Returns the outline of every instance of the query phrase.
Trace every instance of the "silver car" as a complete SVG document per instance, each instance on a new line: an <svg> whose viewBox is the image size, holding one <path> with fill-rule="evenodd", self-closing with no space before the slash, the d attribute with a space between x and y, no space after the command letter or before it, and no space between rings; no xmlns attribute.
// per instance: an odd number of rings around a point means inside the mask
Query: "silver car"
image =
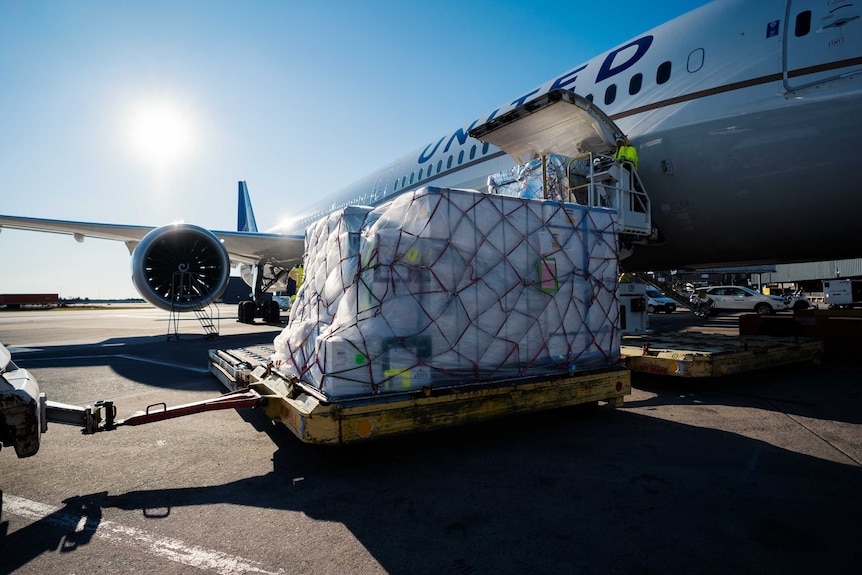
<svg viewBox="0 0 862 575"><path fill-rule="evenodd" d="M780 297L765 295L751 289L739 286L715 286L698 291L698 299L710 306L714 310L745 311L752 311L762 315L771 314L777 311L787 309L784 299Z"/></svg>

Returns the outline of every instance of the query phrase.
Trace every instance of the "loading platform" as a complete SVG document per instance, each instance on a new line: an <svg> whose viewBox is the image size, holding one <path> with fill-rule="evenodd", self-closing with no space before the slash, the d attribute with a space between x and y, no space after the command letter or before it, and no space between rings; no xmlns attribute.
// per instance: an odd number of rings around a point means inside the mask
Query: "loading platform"
<svg viewBox="0 0 862 575"><path fill-rule="evenodd" d="M248 387L264 398L260 405L268 418L282 423L304 443L339 445L361 442L382 437L421 432L488 420L499 417L605 401L614 406L622 406L625 395L631 394L630 371L621 364L599 369L564 375L534 377L421 390L391 395L373 395L329 401L301 382L288 380L272 370L265 359L273 351L268 345L226 350L210 350L210 370L229 390L238 391Z"/></svg>
<svg viewBox="0 0 862 575"><path fill-rule="evenodd" d="M691 332L629 335L622 338L621 352L629 369L635 372L691 378L719 377L794 363L809 362L819 363L823 356L823 342L809 338L762 336L737 336Z"/></svg>

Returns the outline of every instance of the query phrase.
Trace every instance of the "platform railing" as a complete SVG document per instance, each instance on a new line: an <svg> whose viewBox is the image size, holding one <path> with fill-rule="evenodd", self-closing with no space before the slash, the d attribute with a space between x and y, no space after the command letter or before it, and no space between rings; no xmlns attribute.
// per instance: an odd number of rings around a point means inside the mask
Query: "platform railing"
<svg viewBox="0 0 862 575"><path fill-rule="evenodd" d="M625 234L647 236L652 233L651 212L650 200L634 166L629 161L619 162L611 156L589 153L571 159L567 166L568 172L567 177L570 201L593 207L604 207L614 209L618 212L618 232Z"/></svg>

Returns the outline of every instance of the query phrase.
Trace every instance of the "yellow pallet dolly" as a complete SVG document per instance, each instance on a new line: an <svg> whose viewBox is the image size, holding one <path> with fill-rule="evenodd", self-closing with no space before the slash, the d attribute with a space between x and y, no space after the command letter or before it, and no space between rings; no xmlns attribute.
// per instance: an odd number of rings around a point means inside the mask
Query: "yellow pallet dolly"
<svg viewBox="0 0 862 575"><path fill-rule="evenodd" d="M716 377L735 374L787 364L810 361L819 363L823 355L822 341L805 338L758 336L734 336L693 332L668 334L646 334L623 336L621 352L629 369L636 372L692 378Z"/></svg>
<svg viewBox="0 0 862 575"><path fill-rule="evenodd" d="M621 364L603 369L555 377L550 376L419 390L411 393L381 394L328 402L303 384L285 378L261 364L248 371L250 363L242 361L243 354L234 349L210 353L210 370L230 389L250 388L263 396L262 407L267 417L282 423L305 443L339 445L361 442L383 437L420 432L487 420L503 416L605 401L614 406L623 406L624 396L631 393L630 372ZM234 365L244 365L245 369L234 370Z"/></svg>

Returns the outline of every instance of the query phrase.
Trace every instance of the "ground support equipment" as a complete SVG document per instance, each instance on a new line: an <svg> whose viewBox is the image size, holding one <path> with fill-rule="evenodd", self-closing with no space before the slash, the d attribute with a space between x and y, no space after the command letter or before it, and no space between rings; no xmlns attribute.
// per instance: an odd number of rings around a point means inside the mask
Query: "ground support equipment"
<svg viewBox="0 0 862 575"><path fill-rule="evenodd" d="M817 340L806 338L761 336L736 336L690 332L677 333L628 335L623 337L621 351L630 371L690 378L715 377L741 373L788 364L808 361L819 362L823 355L823 343Z"/></svg>
<svg viewBox="0 0 862 575"><path fill-rule="evenodd" d="M230 389L242 389L245 385L264 397L261 406L267 417L282 423L305 443L335 445L350 444L388 436L419 432L488 420L502 416L605 401L614 406L622 406L625 395L631 394L630 372L622 365L559 376L545 376L421 390L404 394L374 395L329 401L298 381L290 381L271 369L268 365L255 365L255 359L265 350L260 348L234 350L211 350L210 355L210 371Z"/></svg>

